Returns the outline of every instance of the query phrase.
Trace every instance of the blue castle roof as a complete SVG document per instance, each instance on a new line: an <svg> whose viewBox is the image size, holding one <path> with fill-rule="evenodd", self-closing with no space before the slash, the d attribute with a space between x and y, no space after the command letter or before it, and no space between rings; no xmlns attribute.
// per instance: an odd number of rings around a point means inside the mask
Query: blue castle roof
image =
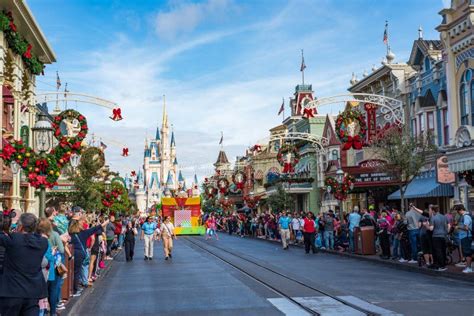
<svg viewBox="0 0 474 316"><path fill-rule="evenodd" d="M181 181L179 182L184 181L184 178L182 174L181 169L179 172L178 181Z"/></svg>
<svg viewBox="0 0 474 316"><path fill-rule="evenodd" d="M167 180L166 184L169 185L173 185L173 178L170 170L168 173Z"/></svg>
<svg viewBox="0 0 474 316"><path fill-rule="evenodd" d="M174 131L172 131L171 138L171 146L175 146L175 142Z"/></svg>
<svg viewBox="0 0 474 316"><path fill-rule="evenodd" d="M159 127L157 127L155 139L158 140L160 140L160 132Z"/></svg>

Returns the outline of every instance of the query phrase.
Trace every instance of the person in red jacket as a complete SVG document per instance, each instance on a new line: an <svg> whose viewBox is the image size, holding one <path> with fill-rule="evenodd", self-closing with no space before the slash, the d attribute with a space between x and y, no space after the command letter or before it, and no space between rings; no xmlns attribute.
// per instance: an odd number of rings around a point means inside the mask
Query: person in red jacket
<svg viewBox="0 0 474 316"><path fill-rule="evenodd" d="M119 250L122 249L123 244L124 240L123 227L121 216L118 216L118 217L115 223L115 230L114 232L116 236L116 239L118 242L117 246Z"/></svg>
<svg viewBox="0 0 474 316"><path fill-rule="evenodd" d="M315 245L316 225L315 221L314 220L314 216L312 212L308 212L305 218L304 217L303 231L304 239L305 251L307 255L311 249L313 253L313 254L317 252L317 249Z"/></svg>

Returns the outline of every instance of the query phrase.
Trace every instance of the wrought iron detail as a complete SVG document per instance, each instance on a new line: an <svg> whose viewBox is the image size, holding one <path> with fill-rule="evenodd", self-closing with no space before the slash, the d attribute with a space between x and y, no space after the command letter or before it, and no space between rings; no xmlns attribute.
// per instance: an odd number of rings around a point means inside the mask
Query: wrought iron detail
<svg viewBox="0 0 474 316"><path fill-rule="evenodd" d="M270 142L278 140L299 140L306 141L311 144L316 148L317 152L326 152L325 148L329 145L329 141L327 138L320 136L307 133L297 132L280 132L273 134L270 138Z"/></svg>

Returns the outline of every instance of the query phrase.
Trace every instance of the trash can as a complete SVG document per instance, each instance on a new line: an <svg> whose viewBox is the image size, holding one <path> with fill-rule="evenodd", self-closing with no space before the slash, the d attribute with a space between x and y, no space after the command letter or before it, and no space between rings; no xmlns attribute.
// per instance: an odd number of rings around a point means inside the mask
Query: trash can
<svg viewBox="0 0 474 316"><path fill-rule="evenodd" d="M363 227L357 227L354 229L355 249L355 253L362 255L375 255L375 243L374 226L365 226Z"/></svg>

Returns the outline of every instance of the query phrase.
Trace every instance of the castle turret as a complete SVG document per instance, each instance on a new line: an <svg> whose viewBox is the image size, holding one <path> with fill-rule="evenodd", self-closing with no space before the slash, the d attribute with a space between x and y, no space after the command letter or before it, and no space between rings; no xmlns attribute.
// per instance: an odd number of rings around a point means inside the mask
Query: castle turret
<svg viewBox="0 0 474 316"><path fill-rule="evenodd" d="M216 171L222 172L220 173L222 174L226 172L224 171L230 170L230 162L229 162L227 157L225 151L221 150L218 155L217 161L214 164Z"/></svg>

